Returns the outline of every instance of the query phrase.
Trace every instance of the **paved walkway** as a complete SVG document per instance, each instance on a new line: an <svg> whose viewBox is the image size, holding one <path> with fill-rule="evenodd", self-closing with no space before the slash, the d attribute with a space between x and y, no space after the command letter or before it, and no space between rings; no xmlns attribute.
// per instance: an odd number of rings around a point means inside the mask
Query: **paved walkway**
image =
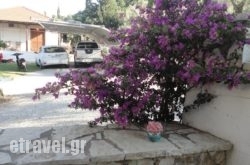
<svg viewBox="0 0 250 165"><path fill-rule="evenodd" d="M32 100L32 95L27 95L12 96L10 101L2 104L0 104L0 129L3 128L5 129L10 128L38 127L47 127L68 125L81 124L87 124L88 121L93 119L97 117L99 113L91 111L85 110L77 110L70 108L67 106L73 99L72 97L64 96L60 97L59 99L55 99L51 96L47 96L42 98L41 100L35 101Z"/></svg>
<svg viewBox="0 0 250 165"><path fill-rule="evenodd" d="M42 96L42 100L33 101L32 97L36 88L44 86L47 82L51 82L56 81L55 72L59 72L63 73L68 71L68 69L47 69L40 71L31 73L27 73L27 75L18 77L13 80L0 81L0 86L2 89L4 94L11 98L11 101L1 104L0 105L0 128L8 128L31 127L56 126L60 125L85 124L91 119L95 118L98 114L98 112L93 112L80 110L76 110L68 108L68 104L73 100L73 96L66 96L62 95L59 99L54 99L54 97L50 95L46 96Z"/></svg>
<svg viewBox="0 0 250 165"><path fill-rule="evenodd" d="M42 87L48 82L53 82L57 80L55 76L55 72L64 73L69 71L69 69L63 69L57 68L59 69L46 69L34 72L28 72L23 76L18 76L13 79L15 80L5 79L0 79L0 87L5 95L12 95L29 94L34 93L35 89L41 87Z"/></svg>

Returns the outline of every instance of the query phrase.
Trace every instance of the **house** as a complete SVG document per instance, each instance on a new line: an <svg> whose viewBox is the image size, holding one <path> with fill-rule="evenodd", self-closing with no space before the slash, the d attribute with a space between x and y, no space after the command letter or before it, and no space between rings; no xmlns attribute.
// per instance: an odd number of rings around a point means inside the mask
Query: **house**
<svg viewBox="0 0 250 165"><path fill-rule="evenodd" d="M110 31L103 26L98 25L82 24L83 23L73 21L67 22L58 21L56 22L52 20L48 17L37 12L29 9L25 7L17 7L13 8L4 9L0 10L0 40L4 41L7 45L9 49L21 51L30 51L37 52L42 45L59 45L63 46L67 48L72 46L70 42L67 37L68 34L76 34L80 36L80 39L90 38L96 41L102 45L114 45L115 43L109 40L109 33Z"/></svg>
<svg viewBox="0 0 250 165"><path fill-rule="evenodd" d="M58 45L58 41L59 35L57 32L51 32L44 29L37 21L48 21L51 19L50 18L35 11L29 9L25 7L15 7L13 8L1 9L0 12L0 40L4 41L9 49L21 51L31 51L35 52L38 51L41 46L45 44Z"/></svg>

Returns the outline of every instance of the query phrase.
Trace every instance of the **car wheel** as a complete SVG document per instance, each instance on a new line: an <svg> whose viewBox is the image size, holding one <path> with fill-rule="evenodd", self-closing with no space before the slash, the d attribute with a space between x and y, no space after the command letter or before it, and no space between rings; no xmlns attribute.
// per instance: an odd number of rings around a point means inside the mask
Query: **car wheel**
<svg viewBox="0 0 250 165"><path fill-rule="evenodd" d="M75 68L78 68L79 67L79 63L75 62L74 64Z"/></svg>
<svg viewBox="0 0 250 165"><path fill-rule="evenodd" d="M41 61L38 63L40 63L39 67L41 68L39 69L44 69L44 67L41 63Z"/></svg>

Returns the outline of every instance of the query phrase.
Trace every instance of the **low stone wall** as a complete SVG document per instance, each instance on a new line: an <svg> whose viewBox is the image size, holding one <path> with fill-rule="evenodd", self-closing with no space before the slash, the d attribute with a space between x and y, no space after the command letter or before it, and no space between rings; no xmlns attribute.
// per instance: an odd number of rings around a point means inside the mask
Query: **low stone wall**
<svg viewBox="0 0 250 165"><path fill-rule="evenodd" d="M220 152L207 152L198 154L194 154L176 157L170 157L172 156L162 158L158 158L144 159L138 160L124 161L108 163L107 162L97 163L92 163L89 165L226 165L226 152L222 151L218 151Z"/></svg>
<svg viewBox="0 0 250 165"><path fill-rule="evenodd" d="M232 144L212 135L192 128L175 123L171 123L166 126L161 139L159 142L153 142L149 141L147 134L143 129L133 126L126 129L122 129L114 125L109 125L101 127L90 128L86 125L70 126L51 128L36 128L0 129L0 164L37 165L60 165L64 164L71 165L75 164L106 165L226 165L226 152L232 149ZM74 149L75 151L79 151L77 155L74 155L70 152L66 153L61 151L57 153L51 151L50 149L48 153L36 153L33 145L26 148L30 152L26 153L17 152L15 153L10 152L10 141L19 139L21 138L28 140L33 144L35 140L56 141L60 141L60 144L66 144L66 150L71 151L73 150L70 145L74 140L82 140L86 142L84 146L79 146ZM40 151L44 151L43 147ZM52 148L53 144L50 143ZM20 142L18 146L20 148Z"/></svg>

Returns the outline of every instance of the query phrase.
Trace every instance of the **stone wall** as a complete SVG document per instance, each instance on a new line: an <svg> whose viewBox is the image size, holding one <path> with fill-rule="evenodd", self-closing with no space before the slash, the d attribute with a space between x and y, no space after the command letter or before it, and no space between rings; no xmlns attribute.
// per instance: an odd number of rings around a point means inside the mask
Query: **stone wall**
<svg viewBox="0 0 250 165"><path fill-rule="evenodd" d="M97 163L92 163L89 165L226 165L226 152L222 151L218 151L220 152L208 152L196 154L187 155L183 156L175 157L170 157L160 158L148 159L138 160L124 161L108 163L107 162Z"/></svg>
<svg viewBox="0 0 250 165"><path fill-rule="evenodd" d="M77 164L82 165L86 164L93 165L226 165L226 152L232 149L232 144L208 133L204 132L182 125L175 123L169 123L165 128L161 138L159 142L152 142L148 139L147 134L143 128L132 126L126 129L122 129L114 125L110 125L99 127L90 128L85 125L80 125L49 128L40 127L36 128L26 128L0 129L0 164L23 165L60 165L65 164L70 165ZM70 152L62 152L63 148L59 153L52 152L53 143L50 143L50 149L47 154L42 147L39 154L34 147L34 140L45 140L47 144L49 140L54 141L60 141L61 144L65 144L66 149ZM20 139L21 137L33 145L27 147L27 153L19 152L13 153L10 149L10 141ZM76 155L72 155L72 146L69 145L76 140L82 140L86 143L73 149L80 152ZM16 148L21 146L20 142Z"/></svg>

